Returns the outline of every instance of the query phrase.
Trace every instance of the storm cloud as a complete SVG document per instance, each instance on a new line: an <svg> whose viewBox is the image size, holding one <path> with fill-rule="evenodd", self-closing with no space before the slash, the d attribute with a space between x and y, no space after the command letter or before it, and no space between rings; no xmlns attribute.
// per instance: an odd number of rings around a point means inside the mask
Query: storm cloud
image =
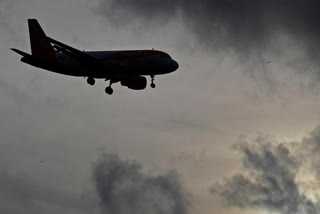
<svg viewBox="0 0 320 214"><path fill-rule="evenodd" d="M217 185L212 189L212 193L220 195L230 205L242 208L258 208L285 214L292 214L299 213L312 214L320 212L320 204L318 191L320 187L319 178L319 140L320 129L318 126L311 134L300 142L278 142L264 137L260 137L252 143L245 141L241 141L236 147L243 153L243 162L244 170L240 173L226 180L223 184Z"/></svg>
<svg viewBox="0 0 320 214"><path fill-rule="evenodd" d="M117 155L110 155L106 154L94 165L93 176L96 189L103 213L122 214L130 213L137 214L143 213L160 214L189 214L189 202L188 195L179 181L177 175L173 172L156 176L151 176L143 173L142 171L141 165L136 162L130 162L121 160Z"/></svg>
<svg viewBox="0 0 320 214"><path fill-rule="evenodd" d="M168 21L172 19L181 18L186 26L197 36L199 42L213 48L220 47L229 47L242 50L258 49L263 49L279 35L287 35L293 38L298 42L302 42L311 50L314 45L318 46L320 33L320 17L318 10L320 5L319 1L313 0L299 1L301 0L262 0L258 1L254 0L241 0L237 1L229 0L201 0L196 2L187 0L181 0L173 1L165 0L160 2L153 0L141 0L137 1L123 0L110 1L100 0L98 12L105 16L118 24L128 23L137 20L143 23L148 22Z"/></svg>

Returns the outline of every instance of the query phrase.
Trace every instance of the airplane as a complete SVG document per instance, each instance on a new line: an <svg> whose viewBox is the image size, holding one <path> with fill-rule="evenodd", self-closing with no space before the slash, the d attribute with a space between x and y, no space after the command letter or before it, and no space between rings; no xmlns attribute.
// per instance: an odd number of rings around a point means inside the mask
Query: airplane
<svg viewBox="0 0 320 214"><path fill-rule="evenodd" d="M147 80L145 76L151 76L151 89L156 87L154 82L155 76L171 73L178 69L179 64L166 53L158 50L133 50L111 51L82 51L69 46L47 36L36 19L28 19L28 23L31 48L31 55L15 48L10 49L22 56L21 61L26 64L60 74L86 78L88 85L95 85L95 79L103 79L109 82L109 86L104 90L109 95L113 94L112 84L120 82L121 85L133 90L142 90L146 88L147 84Z"/></svg>

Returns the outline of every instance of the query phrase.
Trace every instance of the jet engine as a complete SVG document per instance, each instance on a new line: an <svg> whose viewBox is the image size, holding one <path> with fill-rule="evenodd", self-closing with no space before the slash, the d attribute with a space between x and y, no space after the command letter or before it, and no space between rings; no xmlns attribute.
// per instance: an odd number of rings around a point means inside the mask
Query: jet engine
<svg viewBox="0 0 320 214"><path fill-rule="evenodd" d="M139 76L137 77L133 77L121 80L121 85L124 86L125 86L131 89L136 90L142 90L146 88L147 84L147 79L145 77Z"/></svg>

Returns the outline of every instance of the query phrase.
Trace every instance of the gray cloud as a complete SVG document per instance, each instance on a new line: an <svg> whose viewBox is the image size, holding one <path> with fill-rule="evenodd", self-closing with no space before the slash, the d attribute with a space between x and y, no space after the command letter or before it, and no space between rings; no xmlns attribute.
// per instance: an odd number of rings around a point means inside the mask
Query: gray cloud
<svg viewBox="0 0 320 214"><path fill-rule="evenodd" d="M227 201L230 205L242 208L260 208L285 214L289 214L301 213L312 214L320 212L320 203L317 191L320 188L318 168L319 170L318 146L320 142L319 134L320 130L318 126L311 134L300 142L296 143L292 142L285 142L279 143L264 137L260 137L253 143L246 141L241 142L236 146L243 153L243 162L244 170L240 173L227 180L222 184L215 186L212 190L213 194L218 194ZM310 180L304 183L304 178L312 179L316 181L310 187Z"/></svg>
<svg viewBox="0 0 320 214"><path fill-rule="evenodd" d="M94 166L94 181L102 209L103 213L122 214L129 213L138 214L142 213L161 214L185 214L189 213L189 202L188 197L176 174L172 172L166 174L155 176L151 176L143 173L139 164L135 162L129 162L120 160L118 156L105 154Z"/></svg>
<svg viewBox="0 0 320 214"><path fill-rule="evenodd" d="M10 39L15 39L17 35L12 25L12 19L14 12L14 7L18 4L20 0L13 1L7 0L0 0L0 28L10 35L12 37L14 37Z"/></svg>
<svg viewBox="0 0 320 214"><path fill-rule="evenodd" d="M166 1L144 0L137 1L121 0L111 1L99 0L99 12L118 23L129 23L133 20L142 20L145 22L150 22L162 20L167 20L180 16L183 18L185 25L193 31L197 35L200 42L212 47L220 46L222 41L223 47L231 47L244 49L251 48L263 48L269 43L272 38L280 33L287 34L309 44L318 44L320 33L320 16L317 9L320 5L319 1L313 0L300 1L298 0L276 0L266 1L244 0L237 1L227 0L201 0L196 3L188 0Z"/></svg>
<svg viewBox="0 0 320 214"><path fill-rule="evenodd" d="M0 86L1 92L5 92L12 96L12 97L16 98L17 101L22 101L22 102L27 100L28 98L28 94L18 88L12 84L3 79L1 74L0 79Z"/></svg>
<svg viewBox="0 0 320 214"><path fill-rule="evenodd" d="M61 187L56 187L41 183L39 179L32 178L24 173L18 173L11 169L0 169L0 212L3 213L55 213L65 212L72 213L98 213L99 203L102 213L123 214L129 212L135 214L141 213L162 214L188 214L190 206L189 199L189 195L180 182L177 173L171 172L156 176L147 175L141 172L142 168L137 162L129 162L120 160L117 155L108 155L104 154L94 165L93 170L94 185L96 191L91 191L77 190L71 191Z"/></svg>
<svg viewBox="0 0 320 214"><path fill-rule="evenodd" d="M13 170L0 170L0 186L1 190L0 197L0 213L14 213L12 214L20 213L48 213L59 212L63 210L67 210L71 213L96 213L95 206L95 202L89 197L79 194L65 191L61 188L53 188L47 185L40 184L24 174L14 173Z"/></svg>

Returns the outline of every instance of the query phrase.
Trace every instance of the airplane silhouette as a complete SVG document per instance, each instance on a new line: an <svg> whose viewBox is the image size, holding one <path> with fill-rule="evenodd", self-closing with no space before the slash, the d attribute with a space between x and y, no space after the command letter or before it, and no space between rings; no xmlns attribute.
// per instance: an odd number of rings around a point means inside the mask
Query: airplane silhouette
<svg viewBox="0 0 320 214"><path fill-rule="evenodd" d="M22 56L21 61L32 66L40 68L57 73L72 76L83 77L87 78L87 82L90 86L95 84L95 79L104 79L109 82L109 86L104 90L109 95L113 94L112 84L119 82L124 86L134 90L142 90L146 88L147 82L146 76L151 76L151 87L155 89L154 77L158 75L168 74L177 70L179 66L177 62L171 58L168 54L162 51L154 50L134 50L112 51L81 51L46 36L40 25L36 19L28 19L29 30L31 46L31 55L15 48L10 49Z"/></svg>

